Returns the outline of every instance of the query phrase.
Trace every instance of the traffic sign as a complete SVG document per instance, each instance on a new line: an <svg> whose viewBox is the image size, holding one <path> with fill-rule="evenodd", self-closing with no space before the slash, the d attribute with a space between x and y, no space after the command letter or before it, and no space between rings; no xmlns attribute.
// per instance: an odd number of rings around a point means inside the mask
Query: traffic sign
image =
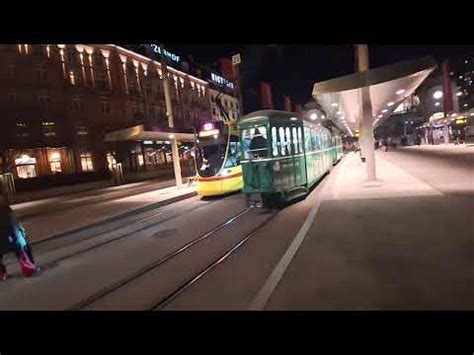
<svg viewBox="0 0 474 355"><path fill-rule="evenodd" d="M233 55L232 58L232 64L235 65L239 64L241 63L241 59L240 54L235 54L237 55Z"/></svg>

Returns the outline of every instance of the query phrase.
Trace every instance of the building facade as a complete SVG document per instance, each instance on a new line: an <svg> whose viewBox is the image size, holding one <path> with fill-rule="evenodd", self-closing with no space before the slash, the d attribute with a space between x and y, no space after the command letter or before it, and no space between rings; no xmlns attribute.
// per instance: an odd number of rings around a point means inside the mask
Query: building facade
<svg viewBox="0 0 474 355"><path fill-rule="evenodd" d="M161 63L117 45L51 44L9 44L0 46L0 107L2 123L0 133L0 173L12 172L16 178L26 178L61 173L76 173L106 170L112 161L121 160L125 169L136 170L156 168L161 164L169 163L171 155L166 153L169 149L164 142L145 145L144 142L126 142L109 146L104 141L105 133L138 125L152 131L169 131L163 89ZM168 66L175 132L192 132L194 121L211 114L209 91L209 84L205 81Z"/></svg>
<svg viewBox="0 0 474 355"><path fill-rule="evenodd" d="M230 94L217 90L211 87L209 90L210 95L211 107L211 114L212 120L217 121L223 121L227 120L232 121L238 121L240 118L239 104L239 100L235 97ZM224 116L227 115L227 117Z"/></svg>

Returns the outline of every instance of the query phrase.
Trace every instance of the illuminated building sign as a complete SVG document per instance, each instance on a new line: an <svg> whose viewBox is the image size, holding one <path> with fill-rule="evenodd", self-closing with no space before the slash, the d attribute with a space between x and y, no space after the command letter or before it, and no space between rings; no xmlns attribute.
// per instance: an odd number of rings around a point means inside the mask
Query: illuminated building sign
<svg viewBox="0 0 474 355"><path fill-rule="evenodd" d="M150 44L150 46L154 53L156 53L160 55L163 55L173 62L178 63L180 62L180 56L176 55L175 54L168 51L155 44Z"/></svg>
<svg viewBox="0 0 474 355"><path fill-rule="evenodd" d="M462 117L458 117L455 122L457 124L462 124L467 123L467 122L466 118L461 116Z"/></svg>
<svg viewBox="0 0 474 355"><path fill-rule="evenodd" d="M217 129L214 129L210 130L206 130L199 132L199 136L200 138L204 137L215 136L219 135L219 130Z"/></svg>
<svg viewBox="0 0 474 355"><path fill-rule="evenodd" d="M234 83L220 76L213 73L211 73L211 80L215 83L219 85L230 89L234 89Z"/></svg>

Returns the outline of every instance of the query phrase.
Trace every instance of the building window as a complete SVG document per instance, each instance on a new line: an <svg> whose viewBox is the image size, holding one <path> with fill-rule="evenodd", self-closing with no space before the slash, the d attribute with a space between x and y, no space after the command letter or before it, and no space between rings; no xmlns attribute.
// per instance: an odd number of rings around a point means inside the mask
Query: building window
<svg viewBox="0 0 474 355"><path fill-rule="evenodd" d="M61 162L56 161L54 162L50 162L50 164L51 172L55 174L58 173L62 172L61 167Z"/></svg>
<svg viewBox="0 0 474 355"><path fill-rule="evenodd" d="M146 94L149 96L152 95L152 89L150 84L147 84L146 87L145 92L146 90Z"/></svg>
<svg viewBox="0 0 474 355"><path fill-rule="evenodd" d="M37 176L36 171L36 159L28 156L29 155L23 155L19 158L15 160L15 161L17 172L18 177L22 179L32 178Z"/></svg>
<svg viewBox="0 0 474 355"><path fill-rule="evenodd" d="M67 57L67 62L72 65L75 65L77 62L77 54L74 46L69 46L66 51Z"/></svg>
<svg viewBox="0 0 474 355"><path fill-rule="evenodd" d="M83 112L84 108L84 102L82 98L80 97L73 97L72 100L72 109L75 111L79 111Z"/></svg>
<svg viewBox="0 0 474 355"><path fill-rule="evenodd" d="M52 173L58 173L62 172L61 165L61 157L60 153L56 152L55 152L51 154L49 158L50 168Z"/></svg>
<svg viewBox="0 0 474 355"><path fill-rule="evenodd" d="M76 83L75 79L75 75L73 71L70 71L69 73L69 77L71 85L75 85Z"/></svg>
<svg viewBox="0 0 474 355"><path fill-rule="evenodd" d="M44 67L40 66L37 66L36 69L36 77L37 81L46 81L47 79L47 71Z"/></svg>
<svg viewBox="0 0 474 355"><path fill-rule="evenodd" d="M108 101L102 101L101 104L102 113L107 115L110 114L110 102Z"/></svg>
<svg viewBox="0 0 474 355"><path fill-rule="evenodd" d="M89 171L93 171L93 167L92 154L89 152L85 152L80 155L82 171L85 172Z"/></svg>
<svg viewBox="0 0 474 355"><path fill-rule="evenodd" d="M77 135L81 136L85 136L88 135L88 128L84 126L79 126L76 128L77 134Z"/></svg>
<svg viewBox="0 0 474 355"><path fill-rule="evenodd" d="M38 101L40 105L44 109L42 110L47 111L50 105L50 101L51 101L50 97L47 95L39 95L38 97Z"/></svg>
<svg viewBox="0 0 474 355"><path fill-rule="evenodd" d="M44 121L42 122L43 130L43 135L46 137L52 137L56 136L55 127L55 123L50 121Z"/></svg>

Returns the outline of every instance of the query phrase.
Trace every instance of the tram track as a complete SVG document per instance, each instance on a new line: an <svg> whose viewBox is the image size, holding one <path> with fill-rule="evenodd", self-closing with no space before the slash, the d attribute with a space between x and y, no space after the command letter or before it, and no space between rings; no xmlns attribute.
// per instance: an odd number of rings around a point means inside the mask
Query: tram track
<svg viewBox="0 0 474 355"><path fill-rule="evenodd" d="M181 216L184 213L201 209L217 202L218 200L196 207L192 207L174 214L155 223L149 224L127 233L114 238L108 239L104 241L74 252L70 253L46 263L41 263L39 264L42 269L47 269L55 265L60 262L96 249L114 242L122 240L149 228L155 227L161 224ZM63 245L47 250L47 254L65 248L73 247L81 243L86 242L121 229L125 226L129 225L129 222L125 222L112 228L72 242L64 246ZM136 225L140 223L163 214L165 212L158 212L148 216L144 217L132 223L132 225ZM5 264L8 267L15 264L15 260L11 260ZM71 233L68 237L72 237L75 233ZM112 222L105 221L104 225ZM52 238L45 241L54 241ZM91 228L97 228L97 226L92 226ZM65 234L61 239L67 237ZM82 234L85 231L81 231Z"/></svg>
<svg viewBox="0 0 474 355"><path fill-rule="evenodd" d="M195 274L166 296L152 304L147 310L152 311L161 310L177 298L184 292L212 270L223 262L237 251L249 240L256 235L256 232L262 228L272 220L276 216L277 212L273 212L271 216L254 228L230 248L223 253L215 260L210 263L203 269L199 272Z"/></svg>
<svg viewBox="0 0 474 355"><path fill-rule="evenodd" d="M71 306L66 310L80 310L85 308L100 300L105 298L109 295L154 270L162 266L187 250L200 243L211 238L226 227L232 224L243 216L250 212L254 207L248 207L243 209L226 221L220 224L209 231L204 233L171 252L161 257L154 262L145 266L114 283L102 289L83 300Z"/></svg>

